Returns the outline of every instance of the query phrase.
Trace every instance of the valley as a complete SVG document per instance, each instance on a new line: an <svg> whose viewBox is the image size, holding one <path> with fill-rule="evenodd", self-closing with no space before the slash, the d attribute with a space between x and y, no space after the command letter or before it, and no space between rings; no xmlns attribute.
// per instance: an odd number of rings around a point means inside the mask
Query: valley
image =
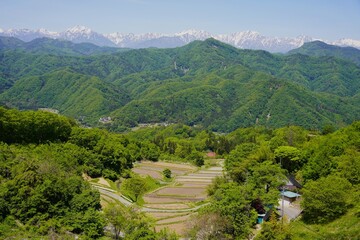
<svg viewBox="0 0 360 240"><path fill-rule="evenodd" d="M180 238L197 239L277 239L359 239L360 155L359 151L360 127L360 51L356 48L333 46L321 41L308 42L296 49L280 54L260 50L240 49L201 33L201 41L193 39L192 32L175 35L187 43L171 48L153 48L127 49L99 46L82 41L100 39L106 45L111 41L104 36L82 27L61 34L74 42L45 38L24 41L11 37L0 37L0 239L124 239L175 240ZM81 34L80 44L74 37L79 30ZM255 39L262 38L259 34L248 32ZM287 202L282 211L280 205L285 197ZM290 39L295 46L299 41ZM112 33L113 38L123 37Z"/></svg>

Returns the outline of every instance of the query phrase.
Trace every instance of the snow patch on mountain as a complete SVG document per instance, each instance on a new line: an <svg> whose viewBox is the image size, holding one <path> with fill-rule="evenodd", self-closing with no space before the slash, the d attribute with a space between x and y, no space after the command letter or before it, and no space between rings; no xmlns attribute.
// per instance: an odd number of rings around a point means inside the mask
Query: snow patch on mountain
<svg viewBox="0 0 360 240"><path fill-rule="evenodd" d="M95 44L101 46L117 46L112 41L103 35L96 32L91 29L84 26L78 25L77 26L70 28L65 31L60 33L59 38L71 41L76 43L87 42Z"/></svg>
<svg viewBox="0 0 360 240"><path fill-rule="evenodd" d="M348 39L342 38L344 39L341 39L337 41L331 43L331 44L341 46L348 46L356 48L359 48L360 50L360 40Z"/></svg>
<svg viewBox="0 0 360 240"><path fill-rule="evenodd" d="M195 40L204 40L213 37L215 37L209 33L203 30L200 30L190 29L188 30L177 33L174 34L174 37L178 37L179 38L187 44Z"/></svg>
<svg viewBox="0 0 360 240"><path fill-rule="evenodd" d="M245 31L228 34L223 34L215 35L205 31L192 29L173 34L153 33L138 34L128 33L121 33L117 32L108 34L100 34L85 26L78 25L61 32L55 32L49 31L43 28L38 30L22 29L10 29L6 30L0 29L0 36L9 36L18 38L24 41L30 41L36 38L46 37L51 38L68 40L76 43L85 42L89 42L101 46L121 47L132 48L139 48L156 47L160 48L177 47L185 45L195 40L204 40L211 37L223 42L230 44L238 48L265 50L271 52L285 52L300 47L306 42L317 40L323 41L330 44L341 46L350 46L360 49L360 40L348 39L342 39L332 42L301 35L295 38L285 37L270 37L262 35L258 32L254 31Z"/></svg>

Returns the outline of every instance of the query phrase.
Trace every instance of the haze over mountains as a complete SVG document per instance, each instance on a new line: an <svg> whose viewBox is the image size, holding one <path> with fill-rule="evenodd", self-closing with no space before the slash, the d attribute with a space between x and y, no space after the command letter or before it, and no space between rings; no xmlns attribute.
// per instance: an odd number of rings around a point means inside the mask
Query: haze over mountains
<svg viewBox="0 0 360 240"><path fill-rule="evenodd" d="M183 46L195 40L204 40L209 38L213 38L239 48L246 49L252 49L265 50L271 52L278 52L283 53L301 46L306 42L310 42L315 40L319 40L333 45L342 46L348 46L360 48L360 40L348 39L342 39L335 41L322 40L307 36L300 36L295 38L287 37L270 37L264 36L257 32L253 31L246 31L229 34L224 34L216 35L205 31L193 30L189 30L173 34L153 33L140 34L124 33L119 33L101 34L94 31L89 28L82 26L76 26L61 32L55 32L44 29L33 30L27 29L12 29L4 30L0 29L0 36L14 37L25 41L29 41L43 37L68 40L77 43L81 43L85 42L92 43L99 46L103 46L129 48L146 48L150 47L163 48L170 48Z"/></svg>

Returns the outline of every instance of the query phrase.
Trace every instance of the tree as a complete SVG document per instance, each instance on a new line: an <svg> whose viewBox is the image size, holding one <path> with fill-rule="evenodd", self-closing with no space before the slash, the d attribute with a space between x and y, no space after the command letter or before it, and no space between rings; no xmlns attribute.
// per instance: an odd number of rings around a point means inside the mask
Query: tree
<svg viewBox="0 0 360 240"><path fill-rule="evenodd" d="M279 196L279 192L278 188L286 182L286 177L283 170L276 164L270 161L266 161L261 163L255 164L250 167L250 174L247 180L246 184L250 186L253 190L252 191L254 198L260 198L265 205L273 205L277 204Z"/></svg>
<svg viewBox="0 0 360 240"><path fill-rule="evenodd" d="M338 164L338 171L339 175L345 178L352 184L360 184L360 152L358 151L354 148L350 148L346 150L345 154L338 157L333 158Z"/></svg>
<svg viewBox="0 0 360 240"><path fill-rule="evenodd" d="M134 202L138 202L137 201L139 197L140 196L148 190L146 186L146 184L145 180L140 177L136 176L131 177L131 178L124 180L122 186L126 192L127 191L130 195L130 196Z"/></svg>
<svg viewBox="0 0 360 240"><path fill-rule="evenodd" d="M304 209L304 220L308 222L315 223L324 223L335 219L346 212L348 208L349 202L348 198L352 187L350 183L346 179L332 175L328 175L330 176L321 178L316 181L310 181L304 186L303 191L303 197L302 206Z"/></svg>
<svg viewBox="0 0 360 240"><path fill-rule="evenodd" d="M172 172L171 171L171 170L167 168L163 170L163 174L165 178L170 179L171 177Z"/></svg>
<svg viewBox="0 0 360 240"><path fill-rule="evenodd" d="M275 213L276 212L272 212L270 216L270 220L268 222L264 222L262 226L261 232L260 234L256 236L255 240L290 240L291 236L289 232L289 228L286 222L285 224L284 221L279 222Z"/></svg>
<svg viewBox="0 0 360 240"><path fill-rule="evenodd" d="M217 212L224 218L228 219L230 227L227 226L226 233L231 235L240 239L245 238L251 233L251 227L256 223L257 213L251 208L251 201L253 198L252 189L247 186L240 186L235 183L225 183L227 184L222 184L220 188L216 191L212 198L213 199L212 203L209 208L209 212Z"/></svg>
<svg viewBox="0 0 360 240"><path fill-rule="evenodd" d="M275 151L275 158L278 164L279 162L281 166L281 167L288 170L290 173L300 169L302 167L303 161L300 150L299 151L296 147L288 146L279 146Z"/></svg>
<svg viewBox="0 0 360 240"><path fill-rule="evenodd" d="M104 211L105 217L110 224L112 225L112 229L116 240L120 238L120 233L126 229L126 225L127 221L126 216L126 212L122 206L120 205L110 204L110 205L106 207Z"/></svg>
<svg viewBox="0 0 360 240"><path fill-rule="evenodd" d="M202 153L197 151L192 152L189 156L188 154L187 159L194 162L196 166L200 167L204 165L204 158Z"/></svg>
<svg viewBox="0 0 360 240"><path fill-rule="evenodd" d="M123 207L123 206L115 204L110 204L104 211L105 216L111 225L113 233L115 239L124 239L133 240L142 239L146 239L153 240L151 239L168 240L173 240L177 239L176 234L171 233L167 230L161 231L160 233L156 234L153 229L153 222L142 213L136 211L136 209Z"/></svg>
<svg viewBox="0 0 360 240"><path fill-rule="evenodd" d="M179 140L175 153L175 154L181 158L188 158L195 150L195 148L192 141L186 139L183 139Z"/></svg>
<svg viewBox="0 0 360 240"><path fill-rule="evenodd" d="M168 230L170 229L166 227L166 228L161 229L160 232L157 233L157 239L160 240L177 240L179 239L177 235L174 231Z"/></svg>
<svg viewBox="0 0 360 240"><path fill-rule="evenodd" d="M153 161L157 161L160 155L160 150L158 146L153 143L149 142L143 142L141 148L141 155L143 159L145 159Z"/></svg>
<svg viewBox="0 0 360 240"><path fill-rule="evenodd" d="M186 237L190 239L204 240L208 240L227 239L227 234L228 236L227 229L231 228L231 224L229 220L226 216L221 216L221 214L217 212L205 212L194 216L190 220L187 224L187 228Z"/></svg>
<svg viewBox="0 0 360 240"><path fill-rule="evenodd" d="M217 190L222 186L220 185L227 183L228 181L225 177L221 176L222 177L218 176L217 176L212 180L212 184L208 186L207 190L208 196L210 196L214 195Z"/></svg>

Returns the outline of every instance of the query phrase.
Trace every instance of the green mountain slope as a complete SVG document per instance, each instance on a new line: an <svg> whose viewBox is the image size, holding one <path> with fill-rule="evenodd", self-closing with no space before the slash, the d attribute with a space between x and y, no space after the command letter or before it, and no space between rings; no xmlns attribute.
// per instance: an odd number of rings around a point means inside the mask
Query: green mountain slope
<svg viewBox="0 0 360 240"><path fill-rule="evenodd" d="M359 66L360 64L360 50L356 48L350 47L341 47L327 44L323 42L319 41L314 41L312 42L304 43L304 45L299 48L295 49L292 50L288 52L289 55L296 54L301 54L311 56L321 57L322 56L330 56L334 57L353 62Z"/></svg>
<svg viewBox="0 0 360 240"><path fill-rule="evenodd" d="M96 45L89 43L74 43L69 41L56 39L44 38L38 38L33 40L29 42L24 42L18 39L11 37L6 37L0 36L0 50L12 50L14 49L21 50L32 53L41 54L63 55L82 56L87 55L106 54L118 52L127 51L128 49L117 48L113 47L100 47Z"/></svg>
<svg viewBox="0 0 360 240"><path fill-rule="evenodd" d="M250 77L246 75L242 78L229 79L218 76L213 73L212 78L207 79L204 76L203 81L196 80L192 82L163 82L153 87L148 87L138 100L132 101L122 108L112 113L119 121L134 125L145 122L160 122L164 121L181 122L188 124L200 124L218 131L227 131L232 130L239 126L243 127L258 124L274 127L285 126L291 124L299 125L309 128L316 128L327 124L342 125L360 117L359 113L360 109L351 98L345 98L330 94L315 93L304 87L282 80L277 79L269 75L257 73Z"/></svg>
<svg viewBox="0 0 360 240"><path fill-rule="evenodd" d="M359 119L360 67L353 63L332 57L315 57L298 54L283 56L273 55L264 51L241 50L212 39L202 41L195 41L183 47L171 49L143 49L93 56L52 55L45 51L41 53L41 46L36 54L16 48L9 50L0 50L0 86L4 86L0 95L1 102L21 108L52 107L59 109L62 113L75 117L83 116L94 119L95 116L109 115L115 119L112 127L123 126L133 126L139 123L170 121L202 125L220 131L229 131L236 128L258 124L274 127L295 124L309 128L321 128L325 123L340 126ZM7 45L18 45L15 41ZM46 82L45 87L41 85L41 81Z"/></svg>
<svg viewBox="0 0 360 240"><path fill-rule="evenodd" d="M120 107L129 101L129 96L120 88L108 83L105 83L98 78L75 73L67 69L64 69L39 76L25 77L17 81L13 87L0 96L0 101L4 104L11 107L14 106L27 109L35 109L40 107L47 108L54 108L59 110L66 115L76 117L85 116L91 121Z"/></svg>

